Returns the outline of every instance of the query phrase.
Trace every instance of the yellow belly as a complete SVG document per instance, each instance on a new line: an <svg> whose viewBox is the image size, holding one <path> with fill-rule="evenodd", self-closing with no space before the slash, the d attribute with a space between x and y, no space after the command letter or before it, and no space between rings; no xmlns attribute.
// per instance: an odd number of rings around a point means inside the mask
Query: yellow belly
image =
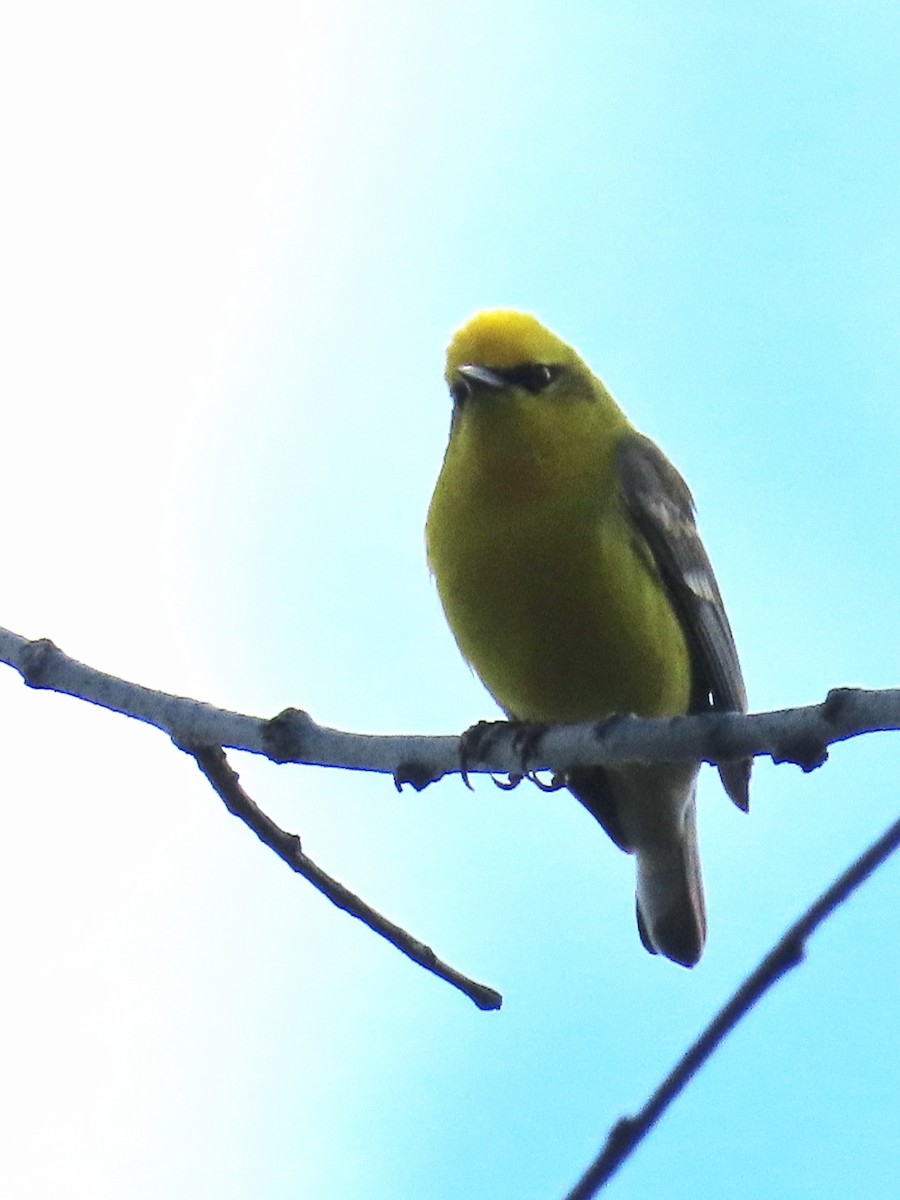
<svg viewBox="0 0 900 1200"><path fill-rule="evenodd" d="M598 719L619 711L651 716L680 714L688 710L691 690L690 658L682 629L662 585L646 558L636 550L628 519L611 496L582 507L549 502L538 496L523 504L521 496L485 505L483 498L438 486L429 516L428 539L429 559L446 616L462 653L506 714L522 720L575 722Z"/></svg>

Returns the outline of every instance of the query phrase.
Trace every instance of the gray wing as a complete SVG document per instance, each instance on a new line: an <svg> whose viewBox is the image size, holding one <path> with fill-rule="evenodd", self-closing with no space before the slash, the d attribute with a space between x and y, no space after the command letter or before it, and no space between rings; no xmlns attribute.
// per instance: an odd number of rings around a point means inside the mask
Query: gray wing
<svg viewBox="0 0 900 1200"><path fill-rule="evenodd" d="M634 431L623 438L616 454L616 470L623 500L642 550L649 553L653 565L669 595L687 639L693 670L692 712L714 711L747 711L747 697L734 639L714 573L696 528L692 496L684 480L653 442ZM737 806L746 811L749 805L748 788L752 759L719 765L719 773L726 791Z"/></svg>

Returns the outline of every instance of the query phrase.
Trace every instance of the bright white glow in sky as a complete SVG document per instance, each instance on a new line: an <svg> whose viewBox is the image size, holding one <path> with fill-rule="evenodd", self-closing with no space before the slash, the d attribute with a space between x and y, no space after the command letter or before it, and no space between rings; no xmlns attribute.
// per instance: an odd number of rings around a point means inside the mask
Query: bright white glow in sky
<svg viewBox="0 0 900 1200"><path fill-rule="evenodd" d="M897 686L900 499L898 167L900 20L895 4L579 4L183 3L19 6L0 33L0 297L6 568L1 624L125 677L263 715L295 703L326 723L366 731L454 732L495 711L446 632L423 562L422 524L450 420L441 361L450 332L477 309L501 304L532 310L582 351L641 429L657 439L690 481L757 709L818 701L832 685ZM420 796L396 794L390 781L239 762L243 782L323 866L458 966L504 991L503 1012L484 1016L303 886L220 809L193 767L154 733L56 696L32 693L10 671L0 676L5 804L0 873L6 979L0 1051L6 1134L0 1189L17 1200L135 1198L555 1197L564 1194L618 1116L635 1108L787 923L896 815L893 736L840 746L817 774L758 764L749 818L731 810L709 771L699 795L711 938L702 964L690 974L643 954L633 925L631 863L564 797L447 782ZM609 1191L623 1197L889 1195L896 1174L896 912L899 875L890 865L813 941L808 962L742 1026Z"/></svg>

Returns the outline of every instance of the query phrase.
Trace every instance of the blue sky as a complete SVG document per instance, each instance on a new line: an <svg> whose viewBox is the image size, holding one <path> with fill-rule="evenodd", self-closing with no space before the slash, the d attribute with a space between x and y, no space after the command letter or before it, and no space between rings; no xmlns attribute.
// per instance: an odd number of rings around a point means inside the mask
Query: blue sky
<svg viewBox="0 0 900 1200"><path fill-rule="evenodd" d="M146 6L48 4L7 16L0 46L0 127L6 171L0 227L7 570L2 624L127 678L265 716L293 703L324 723L367 732L454 732L496 712L449 636L423 562L422 525L448 428L442 352L453 329L478 309L499 305L529 309L580 349L638 426L657 440L687 477L738 639L753 709L817 702L831 686L898 684L900 201L900 15L894 4L461 3L213 4L185 0ZM710 770L702 777L699 814L711 933L701 965L689 973L643 953L633 924L632 865L565 796L448 781L416 796L382 779L238 760L243 782L324 867L458 966L504 992L500 1014L481 1014L296 880L220 807L193 767L153 732L63 698L27 692L11 671L0 679L4 732L5 835L0 866L9 1013L0 1035L12 1141L2 1167L9 1196L341 1198L561 1197L596 1151L613 1119L635 1108L782 930L896 815L896 740L887 734L840 746L816 774L758 763L749 818L732 810ZM898 866L890 863L811 943L808 961L753 1012L607 1191L617 1197L888 1195L896 1174Z"/></svg>

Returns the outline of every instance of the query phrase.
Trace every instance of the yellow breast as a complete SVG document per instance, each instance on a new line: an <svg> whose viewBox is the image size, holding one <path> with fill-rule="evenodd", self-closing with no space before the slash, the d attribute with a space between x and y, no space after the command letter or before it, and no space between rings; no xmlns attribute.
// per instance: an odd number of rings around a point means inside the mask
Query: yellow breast
<svg viewBox="0 0 900 1200"><path fill-rule="evenodd" d="M620 429L588 430L577 445L557 421L536 438L534 428L523 435L514 415L499 406L458 431L452 439L431 504L427 527L428 556L446 616L462 653L504 711L517 719L539 721L577 721L598 719L615 712L671 716L688 710L691 688L690 658L683 632L666 593L619 502L613 460Z"/></svg>

